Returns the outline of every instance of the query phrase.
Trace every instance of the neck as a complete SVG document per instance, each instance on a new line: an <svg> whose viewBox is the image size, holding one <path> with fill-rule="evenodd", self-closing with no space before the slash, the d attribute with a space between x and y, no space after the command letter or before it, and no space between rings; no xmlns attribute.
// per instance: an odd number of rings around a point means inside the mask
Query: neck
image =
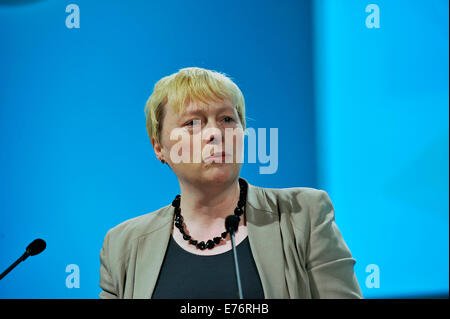
<svg viewBox="0 0 450 319"><path fill-rule="evenodd" d="M208 184L197 185L180 182L181 196L181 201L180 205L181 213L185 222L192 224L193 222L201 227L208 227L218 223L223 226L224 219L229 215L233 213L239 199L239 183L238 178L225 184L216 184L212 185Z"/></svg>

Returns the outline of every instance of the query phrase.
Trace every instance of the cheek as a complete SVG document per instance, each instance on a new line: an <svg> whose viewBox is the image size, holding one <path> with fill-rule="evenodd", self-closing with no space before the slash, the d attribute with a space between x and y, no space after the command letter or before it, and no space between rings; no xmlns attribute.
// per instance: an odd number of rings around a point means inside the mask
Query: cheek
<svg viewBox="0 0 450 319"><path fill-rule="evenodd" d="M170 132L166 132L165 136L165 150L168 155L172 154L180 156L184 155L185 156L191 154L192 144L192 136L187 132L181 129L175 128Z"/></svg>
<svg viewBox="0 0 450 319"><path fill-rule="evenodd" d="M183 139L182 141L176 142L171 146L174 147L177 151L177 155L184 158L184 161L192 161L191 156L193 152L193 144L192 140Z"/></svg>
<svg viewBox="0 0 450 319"><path fill-rule="evenodd" d="M229 147L235 146L234 147L239 149L239 147L243 144L244 140L244 135L242 130L240 130L236 132L236 134L231 135L227 137L226 135L225 138L225 145L227 145Z"/></svg>

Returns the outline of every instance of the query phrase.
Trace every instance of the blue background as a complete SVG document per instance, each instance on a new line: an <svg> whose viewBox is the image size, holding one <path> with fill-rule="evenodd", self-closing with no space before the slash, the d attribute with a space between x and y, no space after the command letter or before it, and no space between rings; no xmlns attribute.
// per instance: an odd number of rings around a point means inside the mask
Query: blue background
<svg viewBox="0 0 450 319"><path fill-rule="evenodd" d="M247 126L255 128L278 128L278 171L271 175L259 175L260 162L244 164L241 175L254 185L277 188L302 186L326 189L334 205L337 223L356 261L355 269L364 297L385 298L448 295L448 1L378 1L381 29L369 29L365 26L367 1L358 1L142 1L0 1L0 272L7 268L33 239L40 237L47 241L47 250L20 265L0 282L0 298L98 298L99 254L104 236L108 229L127 219L153 211L168 204L179 191L178 181L170 169L156 159L146 132L144 106L157 80L184 67L197 66L227 73L242 90L246 99ZM72 2L80 7L80 29L67 29L65 8ZM66 267L71 263L80 267L80 288L66 288ZM368 288L365 283L369 263L380 267L380 288Z"/></svg>

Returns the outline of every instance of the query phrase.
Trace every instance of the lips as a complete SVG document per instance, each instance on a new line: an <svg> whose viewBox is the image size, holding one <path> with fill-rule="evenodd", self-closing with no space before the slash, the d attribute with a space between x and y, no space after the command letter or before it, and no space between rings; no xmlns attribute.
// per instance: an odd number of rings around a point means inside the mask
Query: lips
<svg viewBox="0 0 450 319"><path fill-rule="evenodd" d="M216 158L220 158L228 156L229 154L225 152L217 152L213 154L206 158L205 160Z"/></svg>

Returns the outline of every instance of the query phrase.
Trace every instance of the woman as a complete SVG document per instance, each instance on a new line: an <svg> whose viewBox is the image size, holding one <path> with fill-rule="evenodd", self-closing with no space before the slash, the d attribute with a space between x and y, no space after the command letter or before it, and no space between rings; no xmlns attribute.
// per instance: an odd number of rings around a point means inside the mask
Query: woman
<svg viewBox="0 0 450 319"><path fill-rule="evenodd" d="M230 213L239 216L240 220L235 236L244 298L363 298L353 268L355 262L334 221L334 208L326 191L303 187L279 189L257 187L240 177L242 149L245 126L245 105L242 93L230 79L221 73L199 68L185 68L158 81L146 105L147 129L157 158L168 165L178 178L181 194L174 195L173 202L153 212L124 222L110 230L106 235L100 255L101 264L100 275L101 298L238 298L230 235L225 231L224 220Z"/></svg>

